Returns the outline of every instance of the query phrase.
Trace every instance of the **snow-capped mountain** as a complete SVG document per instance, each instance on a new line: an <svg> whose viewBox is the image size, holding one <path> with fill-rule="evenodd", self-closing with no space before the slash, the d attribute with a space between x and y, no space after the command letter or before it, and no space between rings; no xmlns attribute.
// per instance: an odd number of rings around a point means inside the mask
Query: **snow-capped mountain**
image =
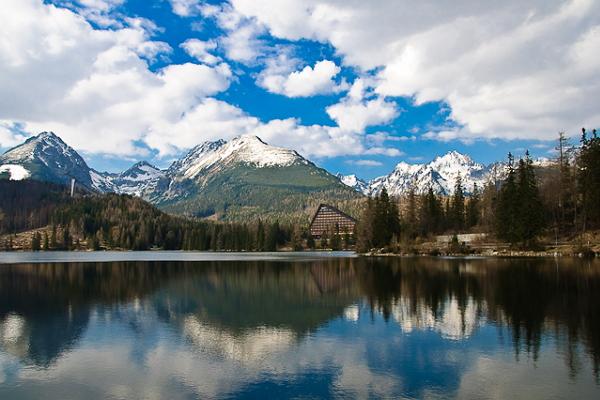
<svg viewBox="0 0 600 400"><path fill-rule="evenodd" d="M409 164L401 161L390 174L373 180L369 184L369 193L378 194L385 187L390 195L399 196L408 193L412 187L416 193L426 193L431 187L436 194L448 195L453 193L455 183L458 177L461 178L463 187L467 193L471 193L476 185L481 188L492 179L499 179L504 170L504 165L499 162L488 166L475 162L471 158L456 151L451 151L444 155L436 158L428 164Z"/></svg>
<svg viewBox="0 0 600 400"><path fill-rule="evenodd" d="M89 167L80 155L72 148L65 143L58 136L51 132L43 132L38 135L27 139L24 143L9 150L0 157L0 170L7 171L10 175L9 179L21 179L30 178L59 183L69 183L72 178L85 187L91 189L93 186Z"/></svg>
<svg viewBox="0 0 600 400"><path fill-rule="evenodd" d="M298 163L306 164L310 162L292 150L268 145L255 135L244 135L235 138L228 142L221 140L213 142L207 142L195 147L185 156L180 161L176 161L169 169L169 174L176 178L192 179L209 170L235 164L245 164L260 168L269 167L283 167Z"/></svg>
<svg viewBox="0 0 600 400"><path fill-rule="evenodd" d="M347 175L343 175L338 173L336 175L341 182L347 186L352 188L358 192L363 194L368 195L370 190L368 182L359 178L355 174Z"/></svg>
<svg viewBox="0 0 600 400"><path fill-rule="evenodd" d="M269 145L256 136L252 135L243 135L228 141L220 140L212 142L206 142L193 148L182 158L174 162L166 172L166 177L157 188L151 198L159 203L187 196L190 191L190 183L194 190L201 189L222 172L242 166L248 171L252 169L279 168L284 168L296 165L314 165L294 151ZM169 182L166 188L164 183Z"/></svg>
<svg viewBox="0 0 600 400"><path fill-rule="evenodd" d="M113 192L121 194L127 194L145 198L156 189L158 182L165 177L166 172L156 167L145 161L140 161L125 171L117 174L104 172L100 173L94 170L91 171L92 180L95 188L102 192Z"/></svg>

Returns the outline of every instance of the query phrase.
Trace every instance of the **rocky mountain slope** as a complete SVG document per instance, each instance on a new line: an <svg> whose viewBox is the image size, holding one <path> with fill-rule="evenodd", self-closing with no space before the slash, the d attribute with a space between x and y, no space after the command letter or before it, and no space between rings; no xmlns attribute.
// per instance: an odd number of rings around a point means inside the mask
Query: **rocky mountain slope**
<svg viewBox="0 0 600 400"><path fill-rule="evenodd" d="M227 142L222 140L204 143L195 147L165 170L161 170L146 162L139 162L124 172L118 173L99 172L89 167L80 155L53 133L43 132L0 156L0 178L17 179L31 179L68 184L73 177L79 185L89 190L103 193L110 192L139 196L170 212L201 217L213 217L227 220L260 218L271 219L305 218L319 202L329 202L344 208L343 204L360 198L360 194L345 185L337 178L292 150L268 145L256 136L242 136Z"/></svg>
<svg viewBox="0 0 600 400"><path fill-rule="evenodd" d="M385 187L388 193L395 196L405 194L412 188L418 193L426 193L431 187L436 194L446 195L452 194L457 177L461 178L463 187L467 193L471 193L476 184L480 189L491 180L500 179L504 173L504 163L495 163L487 166L473 161L470 157L455 151L451 151L444 155L436 158L432 162L425 164L411 164L400 162L390 174L373 180L369 184L368 193L378 193Z"/></svg>
<svg viewBox="0 0 600 400"><path fill-rule="evenodd" d="M227 219L270 218L278 218L285 219L291 215L308 214L321 201L336 203L358 199L360 195L343 184L334 176L301 156L295 151L268 145L256 136L246 135L228 141L206 142L194 148L180 160L173 163L150 196L151 201L167 211L203 217L214 216Z"/></svg>
<svg viewBox="0 0 600 400"><path fill-rule="evenodd" d="M9 150L0 157L0 173L7 174L9 179L16 180L29 178L56 183L68 184L73 177L79 184L89 189L93 189L93 183L90 174L90 169L82 157L73 149L52 132L43 132L38 135L28 139L22 144Z"/></svg>

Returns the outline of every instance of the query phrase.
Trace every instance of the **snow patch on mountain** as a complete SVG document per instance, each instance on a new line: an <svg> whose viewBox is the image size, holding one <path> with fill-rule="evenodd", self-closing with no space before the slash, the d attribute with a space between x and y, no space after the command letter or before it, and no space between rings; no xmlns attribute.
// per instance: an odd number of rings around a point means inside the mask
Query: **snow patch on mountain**
<svg viewBox="0 0 600 400"><path fill-rule="evenodd" d="M363 194L368 195L369 193L369 183L359 178L355 174L347 175L337 174L336 177L345 185L350 187Z"/></svg>
<svg viewBox="0 0 600 400"><path fill-rule="evenodd" d="M27 179L31 174L27 169L20 165L9 164L5 164L0 166L0 174L5 173L9 173L9 180L20 180Z"/></svg>
<svg viewBox="0 0 600 400"><path fill-rule="evenodd" d="M125 171L117 174L112 173L101 173L91 169L90 173L94 187L101 192L112 192L120 194L126 194L146 198L149 193L155 189L160 179L165 178L165 172L145 161L140 161Z"/></svg>
<svg viewBox="0 0 600 400"><path fill-rule="evenodd" d="M283 148L268 145L259 138L252 135L244 135L227 142L221 140L213 142L206 142L194 148L180 161L175 162L169 169L169 174L176 175L181 179L192 179L206 171L234 164L247 164L258 168L273 167L286 167L298 162L305 164L309 163L295 151Z"/></svg>
<svg viewBox="0 0 600 400"><path fill-rule="evenodd" d="M81 185L90 188L92 184L89 172L90 170L83 158L72 148L62 141L58 136L51 132L43 132L38 135L27 139L24 143L9 150L0 157L0 164L20 165L31 173L27 176L35 179L48 180L63 183L68 183L73 178Z"/></svg>
<svg viewBox="0 0 600 400"><path fill-rule="evenodd" d="M451 151L444 155L436 158L428 164L409 164L401 161L390 174L373 180L369 183L369 191L374 194L378 193L385 187L390 195L399 196L406 194L413 188L417 194L424 194L431 188L436 194L449 195L453 194L456 181L459 176L466 193L472 193L476 184L480 189L491 180L498 179L504 174L504 166L500 162L487 166L473 161L470 157L455 151Z"/></svg>

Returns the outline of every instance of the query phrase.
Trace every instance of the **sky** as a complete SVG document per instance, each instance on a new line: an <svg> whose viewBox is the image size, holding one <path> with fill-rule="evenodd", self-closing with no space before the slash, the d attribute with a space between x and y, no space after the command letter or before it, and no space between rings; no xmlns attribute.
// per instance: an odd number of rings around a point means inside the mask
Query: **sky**
<svg viewBox="0 0 600 400"><path fill-rule="evenodd" d="M600 126L600 0L507 0L503 1L459 0L453 2L389 0L0 0L0 150L5 150L42 131L53 131L82 154L92 168L117 172L142 159L164 168L191 148L207 140L228 139L244 134L255 134L270 144L291 148L334 173L355 174L366 179L389 173L398 162L426 162L450 150L459 150L482 164L504 159L509 151L519 155L527 149L536 157L552 157L558 131L565 131L576 144L581 127L594 128Z"/></svg>

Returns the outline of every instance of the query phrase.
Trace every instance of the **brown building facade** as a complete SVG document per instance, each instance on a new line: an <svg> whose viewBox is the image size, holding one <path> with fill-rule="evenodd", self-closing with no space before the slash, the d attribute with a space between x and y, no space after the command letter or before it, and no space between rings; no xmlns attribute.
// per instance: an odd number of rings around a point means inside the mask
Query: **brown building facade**
<svg viewBox="0 0 600 400"><path fill-rule="evenodd" d="M335 234L353 234L356 223L355 219L336 208L332 206L324 204L320 204L310 224L310 234L314 237L320 237L324 234L330 235Z"/></svg>

